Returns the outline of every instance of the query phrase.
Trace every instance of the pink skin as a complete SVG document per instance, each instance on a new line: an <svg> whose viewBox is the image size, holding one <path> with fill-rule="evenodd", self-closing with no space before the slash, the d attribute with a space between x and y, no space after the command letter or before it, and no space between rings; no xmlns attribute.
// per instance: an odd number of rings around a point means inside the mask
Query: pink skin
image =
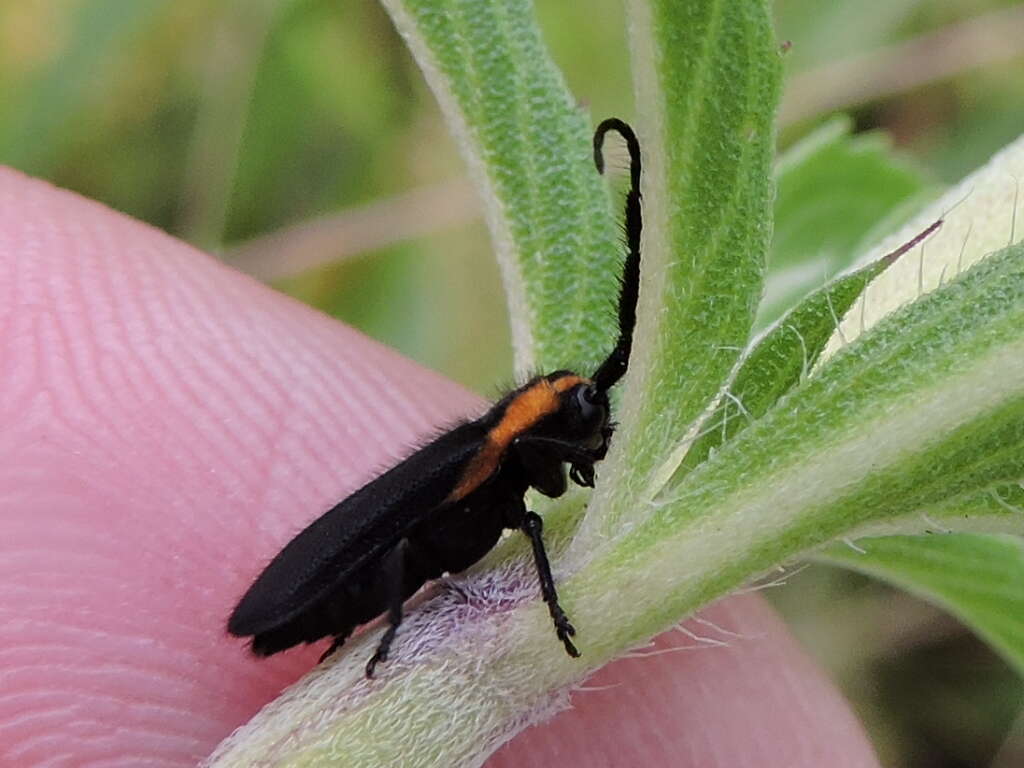
<svg viewBox="0 0 1024 768"><path fill-rule="evenodd" d="M0 764L16 766L188 766L209 752L217 742L314 663L322 648L304 648L259 662L223 630L228 611L262 566L304 524L438 424L481 409L479 399L342 325L221 266L209 257L145 225L15 172L0 170L0 633ZM721 646L618 661L596 675L588 686L616 686L576 694L576 709L524 733L488 765L877 766L871 747L843 701L759 598L728 599L704 614L741 637ZM659 646L693 644L677 632L659 638ZM701 634L723 637L707 626L693 626Z"/></svg>

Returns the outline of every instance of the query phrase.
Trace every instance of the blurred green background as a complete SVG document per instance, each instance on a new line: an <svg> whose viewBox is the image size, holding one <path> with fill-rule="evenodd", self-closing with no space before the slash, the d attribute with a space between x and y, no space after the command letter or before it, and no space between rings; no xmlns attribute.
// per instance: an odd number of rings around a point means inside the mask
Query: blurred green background
<svg viewBox="0 0 1024 768"><path fill-rule="evenodd" d="M433 98L382 8L368 0L6 0L0 8L0 161L92 197L197 245L488 396L513 377L503 294L479 209ZM976 0L779 0L774 4L780 41L788 41L786 89L780 117L779 150L792 147L841 112L858 135L835 153L819 151L816 170L787 185L782 170L772 268L780 276L797 256L813 284L822 280L942 186L958 179L1024 131L1024 5ZM922 602L845 571L814 565L790 577L785 588L765 590L811 650L838 680L868 727L886 765L925 768L1024 766L1024 687L1008 666L954 621ZM537 0L537 11L548 42L578 101L595 116L633 116L622 0ZM847 196L817 194L840 167ZM794 297L782 291L764 321Z"/></svg>

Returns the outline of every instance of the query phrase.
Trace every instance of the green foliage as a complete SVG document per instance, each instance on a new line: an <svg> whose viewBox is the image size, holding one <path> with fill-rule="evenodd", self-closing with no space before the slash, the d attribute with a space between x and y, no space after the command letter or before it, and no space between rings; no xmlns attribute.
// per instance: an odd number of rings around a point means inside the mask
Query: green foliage
<svg viewBox="0 0 1024 768"><path fill-rule="evenodd" d="M759 328L766 327L809 291L845 268L880 236L894 230L934 192L934 187L909 162L894 157L885 138L878 134L850 135L850 120L835 117L781 155L776 167L777 189L774 210L774 234L768 258L769 275L755 325Z"/></svg>
<svg viewBox="0 0 1024 768"><path fill-rule="evenodd" d="M816 557L820 560L854 569L885 580L942 606L975 629L1020 672L1024 674L1024 543L1019 536L990 536L974 534L941 534L929 536L898 536L863 539L856 550L842 545L833 546ZM1018 508L1014 514L1024 518L1024 508ZM1020 488L1016 485L1016 496L1024 496Z"/></svg>
<svg viewBox="0 0 1024 768"><path fill-rule="evenodd" d="M546 52L527 0L413 0L384 2L420 64L444 112L485 201L485 209L511 305L513 338L519 370L563 368L567 361L594 363L593 339L608 345L614 337L607 307L613 304L616 287L606 279L619 257L619 245L605 190L594 172L589 148L591 128Z"/></svg>
<svg viewBox="0 0 1024 768"><path fill-rule="evenodd" d="M789 69L798 71L823 61L831 61L837 58L858 54L893 41L902 26L916 13L921 13L924 3L920 0L868 0L856 3L817 3L806 0L777 0L773 4L778 26L789 39L799 41L787 57Z"/></svg>
<svg viewBox="0 0 1024 768"><path fill-rule="evenodd" d="M351 4L340 14L336 3L320 1L300 3L278 0L279 11L258 53L239 150L239 163L234 175L225 231L216 233L221 242L234 242L297 220L327 213L343 202L360 203L363 196L388 189L387 176L393 176L393 160L388 153L367 152L367 147L400 141L411 104L409 89L399 89L389 83L395 76L386 59L354 76L339 77L331 52L341 47L358 57L375 36L393 36L386 15L372 4ZM235 10L240 22L253 23L254 8L243 0ZM363 55L371 60L371 49Z"/></svg>
<svg viewBox="0 0 1024 768"><path fill-rule="evenodd" d="M867 530L884 519L890 525L922 526L915 514L929 506L1024 475L1024 246L1015 246L987 259L954 282L893 314L846 348L706 462L664 493L646 523L622 537L608 561L592 568L611 584L642 563L687 563L692 572L675 596L666 587L680 578L664 571L657 606L647 606L651 630L671 614L686 610L793 555L836 538Z"/></svg>
<svg viewBox="0 0 1024 768"><path fill-rule="evenodd" d="M0 159L28 172L42 174L51 171L65 151L81 139L80 112L98 78L110 73L114 53L128 41L140 35L156 16L166 11L168 0L141 0L126 4L117 0L96 0L81 5L68 23L72 44L62 51L62 55L36 74L20 98L6 98L5 120L0 125Z"/></svg>
<svg viewBox="0 0 1024 768"><path fill-rule="evenodd" d="M674 450L687 430L714 397L747 340L762 287L765 254L770 237L771 164L774 141L773 117L779 88L779 55L764 5L758 2L668 2L638 4L632 29L639 113L646 118L639 125L645 158L645 232L639 321L620 416L620 425L603 478L603 489L584 524L579 545L585 548L609 537L626 519L645 515L644 496L673 470Z"/></svg>
<svg viewBox="0 0 1024 768"><path fill-rule="evenodd" d="M870 281L892 263L893 259L884 257L813 292L787 314L751 347L714 412L707 418L701 435L688 450L680 469L687 470L704 462L712 452L749 424L763 416L776 402L809 374L834 331L837 319L845 314Z"/></svg>

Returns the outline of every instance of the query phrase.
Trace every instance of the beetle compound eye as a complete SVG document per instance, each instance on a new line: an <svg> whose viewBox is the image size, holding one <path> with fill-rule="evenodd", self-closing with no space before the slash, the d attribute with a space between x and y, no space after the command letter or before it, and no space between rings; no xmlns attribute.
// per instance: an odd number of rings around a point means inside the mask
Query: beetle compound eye
<svg viewBox="0 0 1024 768"><path fill-rule="evenodd" d="M592 420L603 411L603 406L597 402L597 395L592 386L582 386L577 389L576 394L576 399L583 419L588 422Z"/></svg>

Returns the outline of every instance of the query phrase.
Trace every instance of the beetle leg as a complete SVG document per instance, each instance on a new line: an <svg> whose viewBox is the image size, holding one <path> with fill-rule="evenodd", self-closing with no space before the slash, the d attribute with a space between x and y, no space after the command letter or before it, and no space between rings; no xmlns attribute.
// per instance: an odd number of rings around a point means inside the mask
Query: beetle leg
<svg viewBox="0 0 1024 768"><path fill-rule="evenodd" d="M397 630L403 619L405 568L409 544L408 539L402 539L384 559L380 574L381 584L387 593L389 626L383 635L374 654L365 667L366 678L372 678L377 664L387 660L390 647L395 637Z"/></svg>
<svg viewBox="0 0 1024 768"><path fill-rule="evenodd" d="M330 646L320 657L318 663L322 663L336 651L344 642L345 638L334 637Z"/></svg>
<svg viewBox="0 0 1024 768"><path fill-rule="evenodd" d="M580 654L570 639L575 634L575 630L559 603L556 590L542 536L543 523L539 515L532 511L527 511L523 520L522 529L531 540L535 563L540 583L543 599L547 604L558 637L563 643L568 654L572 657L579 657Z"/></svg>
<svg viewBox="0 0 1024 768"><path fill-rule="evenodd" d="M527 476L530 485L546 496L556 498L564 494L567 489L565 473L561 459L549 449L542 445L538 445L522 438L516 438L513 443Z"/></svg>

